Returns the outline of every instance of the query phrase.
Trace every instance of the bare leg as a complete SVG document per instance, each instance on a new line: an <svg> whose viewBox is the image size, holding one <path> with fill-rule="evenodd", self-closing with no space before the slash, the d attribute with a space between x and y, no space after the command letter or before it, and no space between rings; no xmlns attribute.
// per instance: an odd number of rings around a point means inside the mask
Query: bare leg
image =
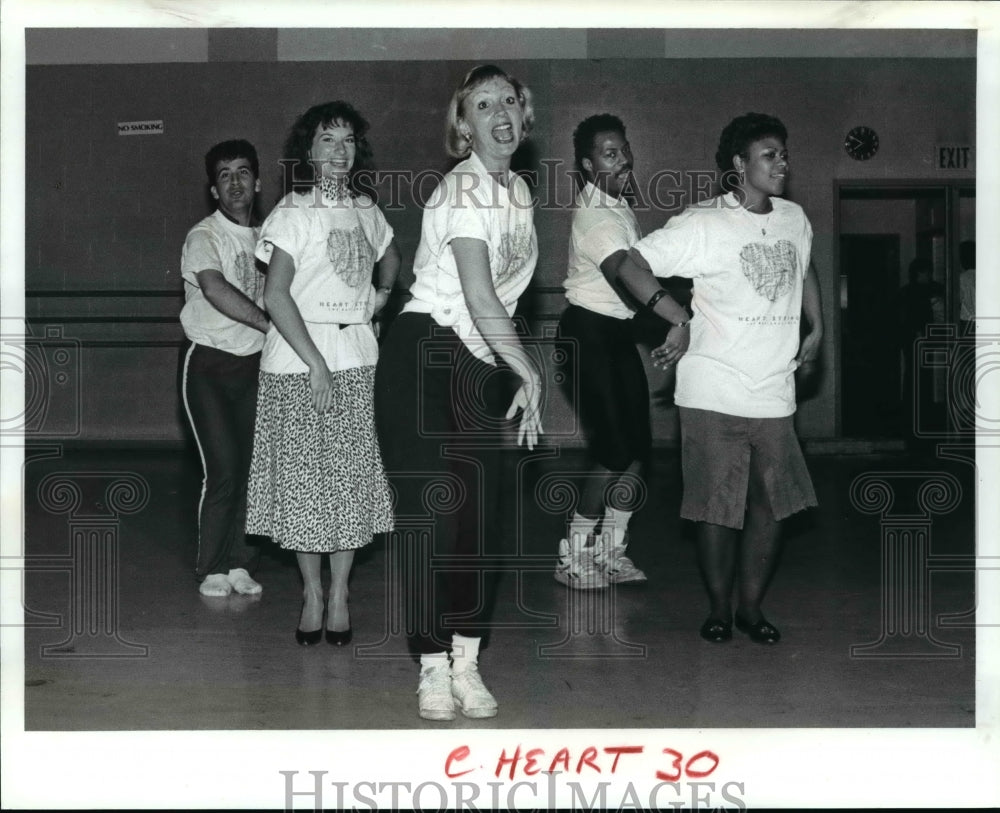
<svg viewBox="0 0 1000 813"><path fill-rule="evenodd" d="M310 632L320 629L322 625L323 609L323 592L321 574L321 554L313 553L297 552L296 557L303 580L303 605L298 628L304 632Z"/></svg>
<svg viewBox="0 0 1000 813"><path fill-rule="evenodd" d="M697 547L699 564L709 597L711 617L727 622L732 618L731 597L735 573L736 548L739 543L739 531L725 526L700 521L698 525Z"/></svg>
<svg viewBox="0 0 1000 813"><path fill-rule="evenodd" d="M757 623L762 617L760 606L777 565L781 545L780 532L781 523L775 520L770 509L763 486L756 474L752 470L748 490L747 515L741 547L738 612L742 619L750 623Z"/></svg>
<svg viewBox="0 0 1000 813"><path fill-rule="evenodd" d="M355 550L344 550L330 554L331 580L327 621L327 630L339 632L346 631L350 626L350 618L348 608L348 582L355 554Z"/></svg>

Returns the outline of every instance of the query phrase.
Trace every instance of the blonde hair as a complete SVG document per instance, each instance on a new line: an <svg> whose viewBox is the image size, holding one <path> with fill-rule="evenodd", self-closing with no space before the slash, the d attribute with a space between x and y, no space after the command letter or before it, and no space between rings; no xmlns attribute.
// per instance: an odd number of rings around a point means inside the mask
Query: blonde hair
<svg viewBox="0 0 1000 813"><path fill-rule="evenodd" d="M534 113L531 94L528 88L497 66L488 64L477 66L467 73L462 83L453 94L447 110L445 147L449 156L461 159L467 158L471 152L471 141L460 132L458 124L462 116L463 106L466 99L476 88L493 79L499 78L509 83L516 93L523 113L522 140L528 135L534 123Z"/></svg>

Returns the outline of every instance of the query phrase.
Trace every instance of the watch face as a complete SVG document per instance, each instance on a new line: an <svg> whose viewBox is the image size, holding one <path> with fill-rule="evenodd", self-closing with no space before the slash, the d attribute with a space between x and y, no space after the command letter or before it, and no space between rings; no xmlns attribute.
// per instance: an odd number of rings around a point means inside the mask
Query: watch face
<svg viewBox="0 0 1000 813"><path fill-rule="evenodd" d="M856 160L868 160L874 156L878 150L879 142L877 134L872 128L865 126L859 126L851 129L846 136L844 143L845 150L850 157Z"/></svg>

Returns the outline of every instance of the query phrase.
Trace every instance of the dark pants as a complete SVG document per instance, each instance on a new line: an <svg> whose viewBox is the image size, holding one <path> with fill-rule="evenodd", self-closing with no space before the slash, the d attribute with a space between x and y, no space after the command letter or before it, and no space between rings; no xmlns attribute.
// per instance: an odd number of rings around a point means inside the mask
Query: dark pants
<svg viewBox="0 0 1000 813"><path fill-rule="evenodd" d="M487 635L499 565L498 502L500 494L502 429L509 374L472 356L453 331L437 327L429 315L404 313L393 322L381 351L375 378L375 416L382 456L396 498L393 543L400 546L404 616L411 647L420 654L449 650L453 633L482 638Z"/></svg>
<svg viewBox="0 0 1000 813"><path fill-rule="evenodd" d="M257 551L246 544L245 531L247 504L247 486L253 446L260 354L240 356L193 343L185 358L183 382L183 399L202 461L204 476L198 519L198 546L196 573L200 578L216 573L225 573L234 568L252 568L257 558Z"/></svg>

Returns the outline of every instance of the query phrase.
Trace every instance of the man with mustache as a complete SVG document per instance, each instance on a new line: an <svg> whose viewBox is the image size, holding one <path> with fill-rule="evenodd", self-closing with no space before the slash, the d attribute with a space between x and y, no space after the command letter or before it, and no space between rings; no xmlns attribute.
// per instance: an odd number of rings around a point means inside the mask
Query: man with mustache
<svg viewBox="0 0 1000 813"><path fill-rule="evenodd" d="M555 579L573 589L602 589L614 584L646 582L646 576L626 554L628 522L633 511L641 473L651 445L648 383L630 326L635 310L612 283L624 254L642 236L626 195L632 182L633 157L622 120L610 114L598 114L580 122L573 135L579 188L573 217L567 277L564 286L569 304L560 320L561 335L574 341L576 365L566 365L566 390L582 424L591 463L565 538L560 543Z"/></svg>

